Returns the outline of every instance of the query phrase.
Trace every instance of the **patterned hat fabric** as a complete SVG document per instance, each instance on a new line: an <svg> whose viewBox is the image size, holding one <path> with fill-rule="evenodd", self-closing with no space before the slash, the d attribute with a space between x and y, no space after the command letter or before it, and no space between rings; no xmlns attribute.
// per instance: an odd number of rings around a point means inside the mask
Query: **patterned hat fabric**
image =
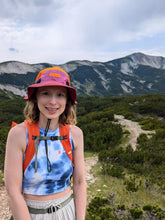
<svg viewBox="0 0 165 220"><path fill-rule="evenodd" d="M36 78L35 83L35 84L28 86L27 91L27 96L25 96L24 100L29 100L34 92L36 88L50 86L57 86L66 87L68 90L73 104L76 104L76 92L75 88L71 87L70 84L70 78L68 74L65 71L58 67L50 67L52 68L47 68L43 70L40 71Z"/></svg>

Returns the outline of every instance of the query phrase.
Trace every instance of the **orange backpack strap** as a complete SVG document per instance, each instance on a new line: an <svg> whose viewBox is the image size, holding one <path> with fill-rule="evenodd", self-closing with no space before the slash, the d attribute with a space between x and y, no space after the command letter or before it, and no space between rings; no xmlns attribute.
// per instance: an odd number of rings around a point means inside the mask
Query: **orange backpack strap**
<svg viewBox="0 0 165 220"><path fill-rule="evenodd" d="M16 126L18 124L16 122L12 121L12 123L11 128Z"/></svg>
<svg viewBox="0 0 165 220"><path fill-rule="evenodd" d="M69 126L68 124L64 126L60 125L59 128L60 136L67 136L67 138L62 140L61 141L64 149L66 153L70 159L72 163L73 167L74 166L73 159L72 149L69 136L70 130L70 124Z"/></svg>
<svg viewBox="0 0 165 220"><path fill-rule="evenodd" d="M35 141L33 137L36 136L40 136L40 132L38 123L32 123L30 122L32 121L28 120L23 121L25 122L28 132L29 136L29 140L28 145L26 149L26 151L23 166L23 171L24 173L28 165L32 159L35 154L35 146L34 141ZM66 125L64 126L60 125L59 128L60 137L61 136L66 136L66 139L61 139L61 142L66 153L71 161L73 166L74 166L73 159L72 149L70 140L69 136L70 132L70 125ZM11 128L17 125L17 123L13 122L12 123Z"/></svg>
<svg viewBox="0 0 165 220"><path fill-rule="evenodd" d="M28 165L32 159L35 154L35 149L34 140L33 136L40 136L40 132L38 123L31 123L30 120L26 120L23 122L25 122L28 132L29 136L29 140L25 155L23 166L23 171L25 172L26 169Z"/></svg>

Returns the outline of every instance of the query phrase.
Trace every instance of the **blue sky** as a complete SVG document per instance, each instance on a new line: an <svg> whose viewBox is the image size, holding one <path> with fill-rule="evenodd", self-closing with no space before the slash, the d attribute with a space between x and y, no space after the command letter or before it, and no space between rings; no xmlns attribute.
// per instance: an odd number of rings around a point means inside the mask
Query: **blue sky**
<svg viewBox="0 0 165 220"><path fill-rule="evenodd" d="M1 0L0 15L0 62L15 60L30 63L35 63L46 62L54 64L62 64L72 60L81 60L100 61L105 62L131 54L135 52L142 52L149 55L161 56L165 56L165 0L85 0Z"/></svg>

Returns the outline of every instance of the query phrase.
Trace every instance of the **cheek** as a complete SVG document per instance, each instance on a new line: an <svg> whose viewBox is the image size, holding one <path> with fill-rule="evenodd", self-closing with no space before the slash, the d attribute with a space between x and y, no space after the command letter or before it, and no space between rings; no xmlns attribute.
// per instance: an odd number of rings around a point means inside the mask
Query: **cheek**
<svg viewBox="0 0 165 220"><path fill-rule="evenodd" d="M66 97L62 97L64 98L60 100L61 104L61 105L65 105L66 107L67 99Z"/></svg>
<svg viewBox="0 0 165 220"><path fill-rule="evenodd" d="M66 102L64 102L60 105L65 109L66 107Z"/></svg>
<svg viewBox="0 0 165 220"><path fill-rule="evenodd" d="M47 103L47 99L46 99L42 97L38 97L37 100L38 105L45 105L43 104Z"/></svg>
<svg viewBox="0 0 165 220"><path fill-rule="evenodd" d="M66 108L66 102L67 104L66 100L61 103L61 106L63 109L64 112Z"/></svg>
<svg viewBox="0 0 165 220"><path fill-rule="evenodd" d="M38 98L37 101L38 108L41 109L46 103L46 101L42 99Z"/></svg>
<svg viewBox="0 0 165 220"><path fill-rule="evenodd" d="M65 99L64 106L65 104L65 108L67 104L67 99Z"/></svg>

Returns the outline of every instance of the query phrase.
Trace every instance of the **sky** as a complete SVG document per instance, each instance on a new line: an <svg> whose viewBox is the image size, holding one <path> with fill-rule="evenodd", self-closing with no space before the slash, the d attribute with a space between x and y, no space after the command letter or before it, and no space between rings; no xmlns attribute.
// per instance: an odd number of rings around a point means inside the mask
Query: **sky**
<svg viewBox="0 0 165 220"><path fill-rule="evenodd" d="M74 60L84 60L106 62L129 55L136 52L141 52L148 55L161 56L165 57L165 0L0 0L0 62L11 61L19 61L31 64L40 63L62 64Z"/></svg>

